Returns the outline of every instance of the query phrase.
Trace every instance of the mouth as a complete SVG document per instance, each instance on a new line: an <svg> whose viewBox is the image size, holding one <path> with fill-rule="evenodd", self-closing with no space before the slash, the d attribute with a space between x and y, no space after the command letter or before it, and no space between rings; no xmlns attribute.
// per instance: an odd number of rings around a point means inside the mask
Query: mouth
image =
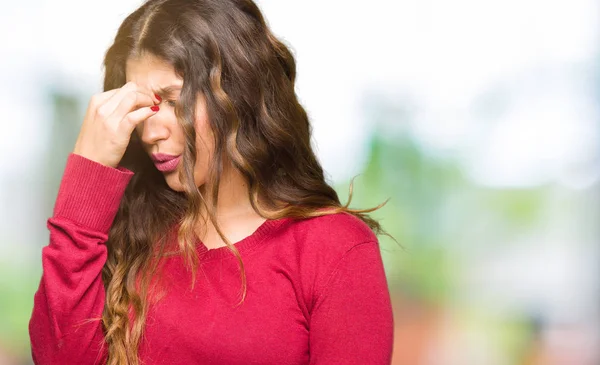
<svg viewBox="0 0 600 365"><path fill-rule="evenodd" d="M162 160L158 160L158 158L154 158L154 154L153 157L154 163L157 169L162 172L169 172L174 171L177 167L181 159L181 155L179 156L172 156L171 155L169 159L164 159L164 157L165 156L160 156L163 158Z"/></svg>
<svg viewBox="0 0 600 365"><path fill-rule="evenodd" d="M162 153L152 153L150 157L155 162L165 162L171 160L180 156L181 155L173 155Z"/></svg>

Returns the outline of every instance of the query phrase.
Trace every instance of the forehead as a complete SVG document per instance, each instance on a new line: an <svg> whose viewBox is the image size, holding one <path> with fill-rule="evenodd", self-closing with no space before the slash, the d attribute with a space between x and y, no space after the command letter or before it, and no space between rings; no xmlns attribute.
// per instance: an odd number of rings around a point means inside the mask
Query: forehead
<svg viewBox="0 0 600 365"><path fill-rule="evenodd" d="M141 86L152 90L156 90L162 87L169 85L181 86L183 84L183 80L177 75L173 67L168 63L150 54L144 54L142 56L128 59L126 65L126 82L132 81Z"/></svg>

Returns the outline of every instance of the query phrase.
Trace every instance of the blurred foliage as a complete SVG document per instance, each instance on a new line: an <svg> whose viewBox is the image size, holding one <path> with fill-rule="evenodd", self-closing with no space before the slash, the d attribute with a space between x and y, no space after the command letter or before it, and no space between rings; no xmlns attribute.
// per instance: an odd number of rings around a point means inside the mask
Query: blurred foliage
<svg viewBox="0 0 600 365"><path fill-rule="evenodd" d="M37 289L41 275L41 268L37 265L19 265L13 262L7 262L3 260L0 265L0 354L5 353L17 358L26 359L30 358L28 327L29 320L33 306L33 297L34 293Z"/></svg>
<svg viewBox="0 0 600 365"><path fill-rule="evenodd" d="M402 136L392 142L375 133L370 144L370 157L363 173L354 179L353 194L351 207L360 208L374 207L389 198L388 204L371 214L396 241L386 236L380 236L382 252L390 285L392 291L400 291L405 295L414 296L426 301L439 302L446 296L452 282L451 261L446 258L443 239L448 239L437 229L443 225L443 212L441 208L447 192L453 190L454 186L461 184L462 178L456 166L436 161L424 154L416 143ZM342 201L348 196L349 182L336 187Z"/></svg>
<svg viewBox="0 0 600 365"><path fill-rule="evenodd" d="M375 132L370 143L370 156L363 172L354 179L353 194L351 207L358 208L374 207L389 198L387 205L371 214L379 220L384 228L398 243L386 236L380 236L382 252L391 289L426 303L439 304L447 300L454 291L453 286L460 271L460 260L456 252L470 247L475 250L509 240L507 236L520 234L540 220L547 194L543 189L501 190L477 186L465 176L458 161L447 157L441 158L428 153L406 133L393 138L382 132ZM335 187L343 203L348 198L350 182ZM481 242L483 236L488 242Z"/></svg>

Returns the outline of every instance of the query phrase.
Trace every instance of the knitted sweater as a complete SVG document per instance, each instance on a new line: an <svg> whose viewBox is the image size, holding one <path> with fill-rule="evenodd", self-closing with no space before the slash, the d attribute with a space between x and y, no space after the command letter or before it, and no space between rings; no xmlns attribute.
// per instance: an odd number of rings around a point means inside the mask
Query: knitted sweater
<svg viewBox="0 0 600 365"><path fill-rule="evenodd" d="M246 299L239 306L241 283L238 261L227 247L208 249L201 241L195 242L200 262L193 291L190 286L192 278L179 254L166 258L160 276L164 296L150 306L139 353L142 364L203 364L246 365L251 364L304 365L357 364L386 365L390 363L393 337L393 320L389 293L376 235L361 221L345 212L333 215L300 220L287 218L265 221L254 233L234 244L242 256L247 280ZM29 328L33 360L37 364L105 364L108 357L101 318L105 301L105 290L100 273L107 259L107 237L122 197L134 172L122 167L110 168L75 154L69 154L52 216L46 221L50 234L49 244L42 249L43 274L36 294Z"/></svg>

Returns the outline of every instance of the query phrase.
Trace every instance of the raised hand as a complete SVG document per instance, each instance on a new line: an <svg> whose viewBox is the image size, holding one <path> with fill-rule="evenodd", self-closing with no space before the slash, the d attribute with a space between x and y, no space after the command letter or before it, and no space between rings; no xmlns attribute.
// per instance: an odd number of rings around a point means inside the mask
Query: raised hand
<svg viewBox="0 0 600 365"><path fill-rule="evenodd" d="M156 113L160 109L156 104L161 103L149 90L143 90L133 82L129 82L120 88L96 94L91 98L73 153L77 154L107 166L116 168L124 155L132 133L138 124Z"/></svg>

